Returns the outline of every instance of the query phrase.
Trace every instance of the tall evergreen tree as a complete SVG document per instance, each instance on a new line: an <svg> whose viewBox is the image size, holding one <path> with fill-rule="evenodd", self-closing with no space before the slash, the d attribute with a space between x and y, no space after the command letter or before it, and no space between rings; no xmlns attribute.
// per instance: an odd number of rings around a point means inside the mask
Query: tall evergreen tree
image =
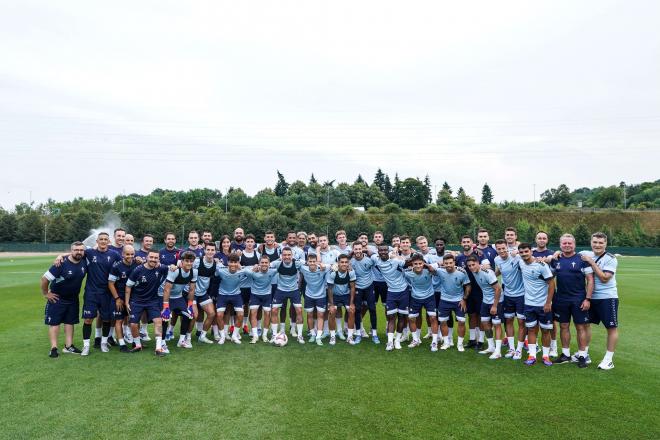
<svg viewBox="0 0 660 440"><path fill-rule="evenodd" d="M277 174L278 180L275 187L274 191L277 196L280 197L284 197L287 193L289 185L286 181L283 175L277 169Z"/></svg>
<svg viewBox="0 0 660 440"><path fill-rule="evenodd" d="M426 190L427 199L428 203L432 203L433 197L430 179L428 174L427 174L424 179L424 186Z"/></svg>
<svg viewBox="0 0 660 440"><path fill-rule="evenodd" d="M485 183L482 189L481 205L482 204L491 204L493 200L493 195L491 189L487 183Z"/></svg>
<svg viewBox="0 0 660 440"><path fill-rule="evenodd" d="M389 201L392 202L394 201L394 193L393 186L388 175L386 173L384 180L383 188L383 192L386 196Z"/></svg>
<svg viewBox="0 0 660 440"><path fill-rule="evenodd" d="M318 182L313 173L312 172L309 182L310 185L315 184L319 183Z"/></svg>
<svg viewBox="0 0 660 440"><path fill-rule="evenodd" d="M356 183L366 183L362 177L361 174L358 174L358 176L355 182Z"/></svg>
<svg viewBox="0 0 660 440"><path fill-rule="evenodd" d="M374 178L373 184L382 191L387 194L385 184L386 180L386 176L379 167Z"/></svg>

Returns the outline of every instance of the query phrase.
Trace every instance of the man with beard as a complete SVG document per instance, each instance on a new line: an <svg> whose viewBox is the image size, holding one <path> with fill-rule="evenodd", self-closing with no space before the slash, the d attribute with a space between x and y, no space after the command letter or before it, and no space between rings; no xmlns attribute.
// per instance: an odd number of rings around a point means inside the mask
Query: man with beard
<svg viewBox="0 0 660 440"><path fill-rule="evenodd" d="M230 248L233 251L243 251L245 248L245 234L243 229L239 227L235 229L234 234L234 239L231 243Z"/></svg>

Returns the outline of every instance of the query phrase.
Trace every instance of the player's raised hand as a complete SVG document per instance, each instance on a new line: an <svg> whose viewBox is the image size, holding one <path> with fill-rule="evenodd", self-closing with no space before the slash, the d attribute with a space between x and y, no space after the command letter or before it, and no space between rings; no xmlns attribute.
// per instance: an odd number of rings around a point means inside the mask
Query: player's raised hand
<svg viewBox="0 0 660 440"><path fill-rule="evenodd" d="M64 261L64 259L66 255L64 254L59 254L55 259L53 265L57 267L60 267Z"/></svg>
<svg viewBox="0 0 660 440"><path fill-rule="evenodd" d="M593 260L590 256L586 255L587 254L580 253L581 260L585 262L586 262L591 265L594 261Z"/></svg>

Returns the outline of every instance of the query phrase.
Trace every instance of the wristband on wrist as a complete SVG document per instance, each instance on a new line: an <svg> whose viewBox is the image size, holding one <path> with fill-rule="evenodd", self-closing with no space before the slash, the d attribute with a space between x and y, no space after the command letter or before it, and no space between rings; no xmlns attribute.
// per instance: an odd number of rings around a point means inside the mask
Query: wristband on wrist
<svg viewBox="0 0 660 440"><path fill-rule="evenodd" d="M164 308L169 308L169 302L164 302L163 305Z"/></svg>

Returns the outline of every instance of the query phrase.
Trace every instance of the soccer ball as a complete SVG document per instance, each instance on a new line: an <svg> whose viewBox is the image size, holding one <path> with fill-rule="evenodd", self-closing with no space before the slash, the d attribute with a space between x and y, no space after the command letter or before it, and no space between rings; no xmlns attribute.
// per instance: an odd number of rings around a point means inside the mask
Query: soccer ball
<svg viewBox="0 0 660 440"><path fill-rule="evenodd" d="M285 333L284 332L277 334L274 340L274 344L277 346L282 347L288 344L288 339Z"/></svg>

